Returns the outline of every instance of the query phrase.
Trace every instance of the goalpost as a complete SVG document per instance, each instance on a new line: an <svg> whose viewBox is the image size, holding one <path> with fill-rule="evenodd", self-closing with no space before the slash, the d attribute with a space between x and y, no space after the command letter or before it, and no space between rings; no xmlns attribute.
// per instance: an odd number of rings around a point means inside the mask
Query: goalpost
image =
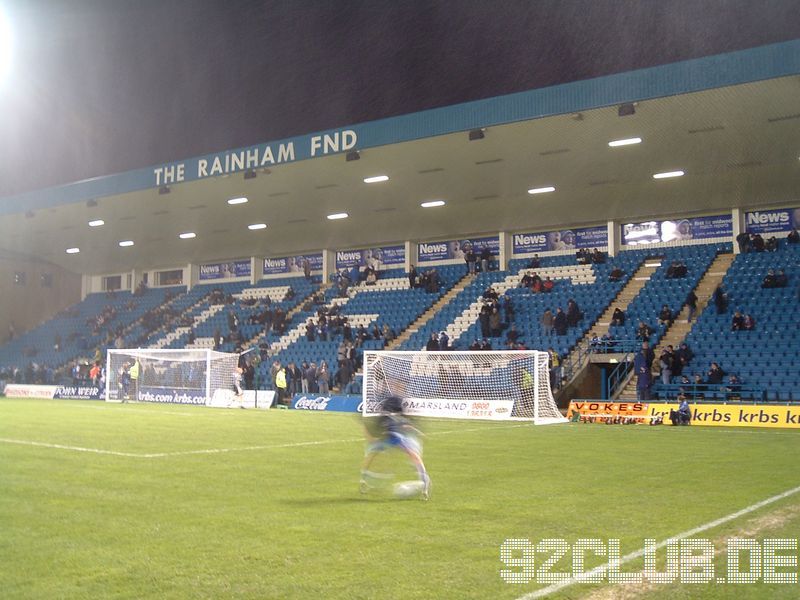
<svg viewBox="0 0 800 600"><path fill-rule="evenodd" d="M234 374L238 366L239 355L219 352L208 349L108 349L107 354L105 399L112 402L133 401L210 405L217 406L228 405L234 398Z"/></svg>
<svg viewBox="0 0 800 600"><path fill-rule="evenodd" d="M538 424L562 423L567 421L556 406L550 387L549 370L549 358L546 351L518 351L364 351L364 375L362 412L365 417L379 414L381 401L391 395L402 397L405 412L413 415L473 419L512 420L528 420Z"/></svg>

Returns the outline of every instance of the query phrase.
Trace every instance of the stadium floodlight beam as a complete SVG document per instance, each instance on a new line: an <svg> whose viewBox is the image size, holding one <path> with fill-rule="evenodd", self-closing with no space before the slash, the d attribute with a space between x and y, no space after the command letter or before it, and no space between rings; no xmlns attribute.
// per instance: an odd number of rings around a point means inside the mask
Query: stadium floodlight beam
<svg viewBox="0 0 800 600"><path fill-rule="evenodd" d="M642 142L642 139L638 137L622 139L608 142L608 147L617 147L638 144Z"/></svg>
<svg viewBox="0 0 800 600"><path fill-rule="evenodd" d="M652 174L654 179L662 179L678 177L683 176L685 173L681 170L675 170L677 171L672 171Z"/></svg>
<svg viewBox="0 0 800 600"><path fill-rule="evenodd" d="M268 226L264 223L256 223L248 225L248 229L251 230L261 230L266 228Z"/></svg>
<svg viewBox="0 0 800 600"><path fill-rule="evenodd" d="M72 248L67 248L66 251L67 254L76 254L80 252L80 249L77 247L70 247Z"/></svg>
<svg viewBox="0 0 800 600"><path fill-rule="evenodd" d="M342 213L336 213L328 215L327 218L329 220L336 220L345 219L349 217L348 213L344 212Z"/></svg>
<svg viewBox="0 0 800 600"><path fill-rule="evenodd" d="M88 222L89 227L97 227L102 226L105 224L104 220L100 219L96 219Z"/></svg>
<svg viewBox="0 0 800 600"><path fill-rule="evenodd" d="M248 202L248 198L246 197L235 197L237 198L232 198L227 201L228 204L231 205L243 204Z"/></svg>
<svg viewBox="0 0 800 600"><path fill-rule="evenodd" d="M125 241L121 241L117 244L121 247L129 247L134 245L134 241L130 240L123 240Z"/></svg>
<svg viewBox="0 0 800 600"><path fill-rule="evenodd" d="M433 201L428 201L421 203L421 207L426 208L430 208L442 206L446 204L444 200L431 200Z"/></svg>
<svg viewBox="0 0 800 600"><path fill-rule="evenodd" d="M555 187L551 186L545 186L547 187L533 188L528 190L528 193L532 195L552 192L555 191Z"/></svg>
<svg viewBox="0 0 800 600"><path fill-rule="evenodd" d="M196 234L193 232L183 232L185 233L180 233L178 237L181 239L191 239L196 237Z"/></svg>
<svg viewBox="0 0 800 600"><path fill-rule="evenodd" d="M11 71L13 48L13 39L10 22L1 5L0 8L0 88Z"/></svg>

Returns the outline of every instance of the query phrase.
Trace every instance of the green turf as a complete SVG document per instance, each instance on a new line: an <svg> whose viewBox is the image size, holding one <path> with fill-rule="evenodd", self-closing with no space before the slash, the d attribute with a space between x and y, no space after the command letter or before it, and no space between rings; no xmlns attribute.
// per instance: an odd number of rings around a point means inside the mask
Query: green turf
<svg viewBox="0 0 800 600"><path fill-rule="evenodd" d="M507 538L621 539L622 555L640 548L646 536L661 540L799 485L798 433L781 430L583 425L534 426L518 424L435 420L425 422L425 458L435 485L432 501L397 501L380 494L358 494L358 469L363 453L362 428L356 416L296 411L240 411L173 406L5 399L0 402L0 485L0 592L3 598L224 598L518 598L545 585L509 585L501 579L500 545ZM694 586L674 584L641 591L641 597L797 597L798 586ZM800 504L800 494L702 535L711 539L738 532L751 518ZM796 515L758 537L800 537L800 520ZM10 443L8 439L135 454L122 456ZM568 587L554 597L579 598L610 585ZM392 460L400 471L407 467L396 457ZM589 568L604 561L590 556ZM634 562L622 570L642 568Z"/></svg>

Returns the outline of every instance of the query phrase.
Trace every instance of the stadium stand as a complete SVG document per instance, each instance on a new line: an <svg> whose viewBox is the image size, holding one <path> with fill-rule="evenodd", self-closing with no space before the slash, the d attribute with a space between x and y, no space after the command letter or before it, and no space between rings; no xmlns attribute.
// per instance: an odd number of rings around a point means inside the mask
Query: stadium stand
<svg viewBox="0 0 800 600"><path fill-rule="evenodd" d="M695 353L690 375L701 374L704 379L712 361L717 362L728 375L735 374L744 385L762 387L769 401L788 401L796 396L797 374L800 370L800 342L796 334L800 320L800 303L798 299L798 284L800 280L800 247L781 241L777 252L754 252L738 255L723 280L722 285L728 296L728 309L720 314L712 303L704 311L685 340ZM788 286L783 288L761 288L762 282L769 269L783 270L788 278ZM732 314L736 311L751 315L755 320L754 330L731 331ZM731 396L721 389L709 389L705 397Z"/></svg>

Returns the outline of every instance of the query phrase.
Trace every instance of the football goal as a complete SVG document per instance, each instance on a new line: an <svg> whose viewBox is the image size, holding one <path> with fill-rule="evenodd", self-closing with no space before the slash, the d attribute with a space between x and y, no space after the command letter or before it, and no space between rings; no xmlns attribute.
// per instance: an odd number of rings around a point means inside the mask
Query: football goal
<svg viewBox="0 0 800 600"><path fill-rule="evenodd" d="M404 410L407 414L467 419L516 420L528 420L538 424L567 422L556 406L550 387L548 353L539 351L480 351L470 352L448 351L433 352L421 351L364 351L364 378L362 411L365 416L379 415L381 402L388 396L398 396L403 399Z"/></svg>
<svg viewBox="0 0 800 600"><path fill-rule="evenodd" d="M106 401L119 402L125 401L156 402L221 406L231 402L234 397L234 381L239 359L239 354L217 352L209 349L109 349L107 353L106 372Z"/></svg>

